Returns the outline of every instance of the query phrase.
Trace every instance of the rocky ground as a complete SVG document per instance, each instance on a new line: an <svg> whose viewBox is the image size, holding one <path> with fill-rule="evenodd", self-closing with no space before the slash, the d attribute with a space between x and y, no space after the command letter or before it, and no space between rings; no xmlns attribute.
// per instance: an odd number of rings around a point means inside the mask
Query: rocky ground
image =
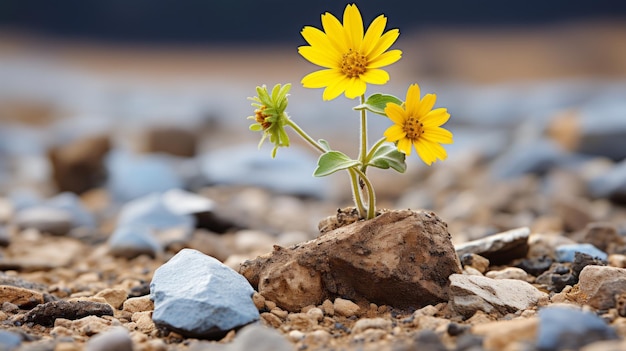
<svg viewBox="0 0 626 351"><path fill-rule="evenodd" d="M501 350L626 350L626 340L626 111L624 82L587 80L487 87L443 83L440 97L454 114L449 127L456 137L448 159L429 168L410 158L408 173L371 172L382 214L373 222L351 222L349 190L344 174L316 180L311 175L317 156L296 142L272 160L267 149L259 150L246 129L232 135L231 113L243 120L248 112L247 91L225 117L211 117L197 103L199 94L168 100L157 94L119 91L84 78L56 81L50 72L42 75L57 88L35 90L46 103L4 103L0 143L0 302L0 350L434 350L438 351ZM180 118L180 124L165 126L147 117L157 106ZM106 123L92 112L114 116ZM13 86L15 91L32 89L26 83ZM306 108L294 109L295 115L307 117ZM233 95L225 94L224 103L235 104ZM326 128L312 124L315 135ZM82 113L68 113L69 106Z"/></svg>

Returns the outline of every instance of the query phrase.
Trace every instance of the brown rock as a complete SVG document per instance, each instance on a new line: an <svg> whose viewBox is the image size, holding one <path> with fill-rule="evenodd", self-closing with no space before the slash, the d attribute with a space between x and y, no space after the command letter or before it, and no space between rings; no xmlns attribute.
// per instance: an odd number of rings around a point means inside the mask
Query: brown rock
<svg viewBox="0 0 626 351"><path fill-rule="evenodd" d="M576 300L580 303L588 304L594 308L604 310L615 307L615 296L626 290L626 269L604 266L589 265L581 270L579 277L578 290L575 295Z"/></svg>
<svg viewBox="0 0 626 351"><path fill-rule="evenodd" d="M143 151L153 153L167 153L175 156L188 157L192 157L196 155L198 140L198 136L193 132L189 130L176 127L170 127L165 126L161 127L154 127L145 133Z"/></svg>
<svg viewBox="0 0 626 351"><path fill-rule="evenodd" d="M38 304L42 304L44 301L43 294L39 292L31 290L18 287L2 285L0 287L0 304L6 302L10 302L20 307L25 308L32 307Z"/></svg>
<svg viewBox="0 0 626 351"><path fill-rule="evenodd" d="M154 310L154 304L148 295L144 296L129 298L123 302L122 310L133 313L138 312L146 311L150 311Z"/></svg>
<svg viewBox="0 0 626 351"><path fill-rule="evenodd" d="M63 300L59 300L39 305L27 313L23 318L23 322L28 323L34 323L46 326L51 326L59 318L74 320L83 318L87 316L101 316L106 315L113 316L113 309L109 304L84 301L67 302Z"/></svg>
<svg viewBox="0 0 626 351"><path fill-rule="evenodd" d="M265 298L274 301L281 307L290 311L298 311L304 306L321 304L325 298L339 296L358 302L370 302L398 307L419 307L447 300L450 274L461 272L460 263L452 245L446 224L433 213L407 210L387 211L372 220L356 222L327 232L315 239L289 248L276 247L273 252L242 264L240 271Z"/></svg>
<svg viewBox="0 0 626 351"><path fill-rule="evenodd" d="M613 253L617 247L624 245L624 241L618 232L616 226L610 223L598 222L592 222L585 227L582 242L589 243L601 250L608 253Z"/></svg>
<svg viewBox="0 0 626 351"><path fill-rule="evenodd" d="M68 191L80 194L90 189L98 187L103 182L106 177L106 173L104 165L104 158L111 147L109 137L105 135L98 135L89 137L75 141L66 145L58 146L49 150L48 157L52 166L53 179L59 191Z"/></svg>
<svg viewBox="0 0 626 351"><path fill-rule="evenodd" d="M334 302L334 310L336 314L346 317L351 317L356 315L360 311L360 307L352 301L340 298L336 298Z"/></svg>
<svg viewBox="0 0 626 351"><path fill-rule="evenodd" d="M119 289L114 289L108 288L99 292L94 296L104 298L106 302L116 309L120 309L127 298L127 294L125 290Z"/></svg>

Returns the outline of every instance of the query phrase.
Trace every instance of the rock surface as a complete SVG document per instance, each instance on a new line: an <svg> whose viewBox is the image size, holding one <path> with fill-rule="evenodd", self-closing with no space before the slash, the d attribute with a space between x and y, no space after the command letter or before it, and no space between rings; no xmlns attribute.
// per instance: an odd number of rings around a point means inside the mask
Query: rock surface
<svg viewBox="0 0 626 351"><path fill-rule="evenodd" d="M273 252L243 264L240 271L263 296L270 299L286 310L296 311L308 305L319 305L325 298L338 296L362 303L386 304L397 307L420 306L446 301L448 296L448 275L460 272L460 262L454 251L446 225L433 213L401 210L385 212L372 220L356 222L324 233L314 240L287 248L275 246Z"/></svg>
<svg viewBox="0 0 626 351"><path fill-rule="evenodd" d="M252 300L253 289L243 277L217 260L192 249L183 249L162 266L155 271L150 287L150 295L154 303L154 313L152 317L154 323L189 337L216 339L224 337L230 330L244 326L259 319L259 313Z"/></svg>

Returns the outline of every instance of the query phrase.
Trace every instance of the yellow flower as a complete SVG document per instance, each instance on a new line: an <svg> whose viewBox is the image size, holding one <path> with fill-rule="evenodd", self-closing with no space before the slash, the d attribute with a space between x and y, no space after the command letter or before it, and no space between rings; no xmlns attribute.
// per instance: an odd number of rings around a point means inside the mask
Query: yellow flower
<svg viewBox="0 0 626 351"><path fill-rule="evenodd" d="M451 144L453 140L452 132L440 127L451 118L446 108L432 109L436 100L436 94L427 94L420 100L420 89L417 84L413 84L408 89L404 108L394 103L387 103L385 113L395 124L385 131L384 135L389 142L397 142L398 150L409 156L411 152L411 145L413 145L421 159L429 166L438 159L444 160L448 157L445 149L439 144Z"/></svg>
<svg viewBox="0 0 626 351"><path fill-rule="evenodd" d="M367 84L385 84L389 79L389 74L380 68L394 63L400 59L402 52L398 50L385 51L395 42L399 35L399 30L393 29L383 33L387 20L384 15L378 16L370 25L365 33L361 15L355 4L346 6L343 17L343 24L334 16L327 12L321 16L322 26L325 31L306 25L300 33L310 46L300 46L297 51L307 60L319 66L326 68L306 75L302 80L303 86L307 88L325 88L323 95L323 100L332 100L345 92L345 96L351 99L365 94Z"/></svg>

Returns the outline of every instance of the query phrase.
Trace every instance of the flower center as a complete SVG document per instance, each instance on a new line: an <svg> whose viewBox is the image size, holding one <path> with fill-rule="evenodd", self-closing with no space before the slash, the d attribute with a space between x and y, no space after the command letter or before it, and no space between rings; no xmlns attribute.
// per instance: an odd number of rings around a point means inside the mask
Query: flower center
<svg viewBox="0 0 626 351"><path fill-rule="evenodd" d="M261 108L255 110L255 121L262 125L263 131L267 129L271 126L271 122L267 122L266 119L269 116L263 113L263 112L266 108L266 106L261 106Z"/></svg>
<svg viewBox="0 0 626 351"><path fill-rule="evenodd" d="M419 121L416 117L410 116L406 121L403 128L407 135L407 138L413 141L418 140L421 135L424 134L424 127L423 123Z"/></svg>
<svg viewBox="0 0 626 351"><path fill-rule="evenodd" d="M365 73L366 69L367 60L365 56L357 52L350 49L350 51L343 55L341 65L341 70L343 74L350 78L356 78Z"/></svg>

